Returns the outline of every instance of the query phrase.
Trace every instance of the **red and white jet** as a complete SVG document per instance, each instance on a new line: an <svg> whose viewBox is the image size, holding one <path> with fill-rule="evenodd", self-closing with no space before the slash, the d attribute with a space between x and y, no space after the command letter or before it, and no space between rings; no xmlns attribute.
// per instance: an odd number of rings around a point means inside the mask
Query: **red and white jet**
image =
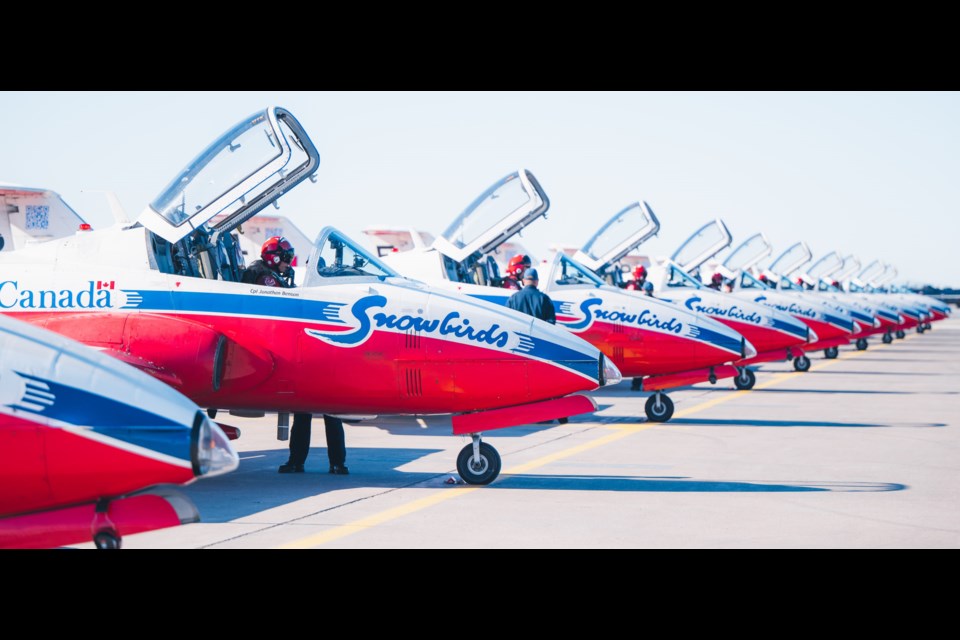
<svg viewBox="0 0 960 640"><path fill-rule="evenodd" d="M579 393L621 380L619 372L598 349L563 330L501 306L445 292L402 277L338 230L325 227L305 257L300 288L276 288L241 283L244 260L233 230L315 173L320 161L316 148L298 121L286 110L275 106L251 115L221 135L178 174L134 223L77 232L71 237L0 254L0 311L91 345L168 383L203 407L241 411L311 412L337 415L402 414L453 414L453 431L473 438L458 456L457 469L466 482L485 485L498 476L501 466L499 453L481 438L481 432L595 411L595 401ZM516 382L508 388L495 382L505 377Z"/></svg>
<svg viewBox="0 0 960 640"><path fill-rule="evenodd" d="M738 375L738 370L727 363L756 355L754 347L742 335L703 314L646 296L637 296L607 284L593 273L593 269L559 251L549 265L541 266L539 287L554 303L557 324L601 350L625 376L641 379L644 390L653 391L644 408L650 421L667 421L673 416L673 403L663 389ZM532 173L523 168L504 177L478 196L428 248L390 253L384 260L403 274L470 297L503 305L514 291L503 287L494 251L548 211L550 200ZM612 246L603 241L603 254L595 259L604 262L608 251L616 251L619 242L631 242L633 238L619 238ZM655 219L636 233L655 232Z"/></svg>
<svg viewBox="0 0 960 640"><path fill-rule="evenodd" d="M56 334L0 315L0 548L47 548L81 543L92 539L99 548L119 548L123 536L198 521L199 515L191 500L170 486L189 484L199 477L223 474L236 468L239 460L226 435L192 402L178 392L123 363Z"/></svg>

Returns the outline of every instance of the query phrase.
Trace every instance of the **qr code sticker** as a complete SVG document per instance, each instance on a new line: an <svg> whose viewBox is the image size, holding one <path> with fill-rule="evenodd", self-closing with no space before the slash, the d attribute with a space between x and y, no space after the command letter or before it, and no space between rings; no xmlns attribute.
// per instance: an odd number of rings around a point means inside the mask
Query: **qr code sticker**
<svg viewBox="0 0 960 640"><path fill-rule="evenodd" d="M26 229L29 230L35 229L40 230L46 230L49 226L49 206L43 205L27 205L26 210Z"/></svg>

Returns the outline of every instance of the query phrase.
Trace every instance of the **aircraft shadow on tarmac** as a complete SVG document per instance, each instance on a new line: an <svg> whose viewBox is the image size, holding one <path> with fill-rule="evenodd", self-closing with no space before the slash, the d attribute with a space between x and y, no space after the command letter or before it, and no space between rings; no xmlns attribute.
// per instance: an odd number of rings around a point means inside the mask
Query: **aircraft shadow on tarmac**
<svg viewBox="0 0 960 640"><path fill-rule="evenodd" d="M825 394L871 394L894 395L913 395L914 392L906 391L853 390L833 389L789 389L779 387L775 388L752 389L749 393L802 393Z"/></svg>
<svg viewBox="0 0 960 640"><path fill-rule="evenodd" d="M748 420L679 418L671 421L671 424L698 426L766 427L814 427L837 428L887 428L896 427L929 428L946 427L946 423L891 423L887 424L846 422L773 420Z"/></svg>
<svg viewBox="0 0 960 640"><path fill-rule="evenodd" d="M340 490L369 488L387 490L419 486L425 489L454 489L465 484L447 485L444 481L452 476L448 473L422 473L398 471L397 467L437 450L413 449L349 449L347 462L354 471L348 476L328 475L325 448L313 448L306 464L307 472L300 474L277 474L276 467L286 459L286 453L273 450L243 453L239 470L223 476L209 479L181 488L196 504L204 523L225 523L326 493ZM505 470L498 480L481 490L511 489L577 491L688 492L879 492L904 490L908 486L896 483L811 481L778 482L697 480L686 477L511 474ZM364 457L367 450L376 457Z"/></svg>
<svg viewBox="0 0 960 640"><path fill-rule="evenodd" d="M628 476L519 475L505 474L489 488L543 490L600 491L666 492L809 492L815 491L844 492L880 492L905 490L907 486L900 483L811 481L773 482L769 483L749 481L720 481L700 480L682 477Z"/></svg>
<svg viewBox="0 0 960 640"><path fill-rule="evenodd" d="M871 357L862 359L866 362L895 362L899 363L904 362L914 362L931 363L930 359L925 359L921 358L917 359L913 358L875 358Z"/></svg>
<svg viewBox="0 0 960 640"><path fill-rule="evenodd" d="M348 441L346 465L352 470L349 476L330 475L326 447L311 447L303 474L279 474L276 468L287 460L288 450L247 451L240 454L240 466L236 471L213 478L208 478L179 489L194 501L204 522L227 522L307 498L333 491L363 487L375 487L385 489L403 488L433 479L438 486L443 486L439 478L446 478L450 474L403 472L396 468L443 449L369 448L351 448Z"/></svg>
<svg viewBox="0 0 960 640"><path fill-rule="evenodd" d="M878 375L901 376L940 376L944 374L933 372L912 372L890 371L857 371L845 370L841 371L833 370L825 370L823 371L816 371L814 375Z"/></svg>

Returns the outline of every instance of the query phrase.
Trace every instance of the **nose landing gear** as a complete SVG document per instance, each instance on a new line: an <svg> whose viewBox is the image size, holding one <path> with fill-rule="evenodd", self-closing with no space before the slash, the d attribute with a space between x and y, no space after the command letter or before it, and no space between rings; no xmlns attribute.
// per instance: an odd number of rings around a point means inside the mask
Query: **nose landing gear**
<svg viewBox="0 0 960 640"><path fill-rule="evenodd" d="M654 422L666 422L671 418L674 412L674 405L671 399L660 391L656 391L653 395L648 398L645 405L645 412L649 421Z"/></svg>

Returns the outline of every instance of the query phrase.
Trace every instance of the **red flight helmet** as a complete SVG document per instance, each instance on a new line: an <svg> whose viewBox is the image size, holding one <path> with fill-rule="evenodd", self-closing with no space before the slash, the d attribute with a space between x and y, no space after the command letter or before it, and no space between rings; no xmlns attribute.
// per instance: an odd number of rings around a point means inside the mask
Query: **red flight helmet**
<svg viewBox="0 0 960 640"><path fill-rule="evenodd" d="M713 274L712 279L712 283L715 284L720 284L723 280L723 276L720 272Z"/></svg>
<svg viewBox="0 0 960 640"><path fill-rule="evenodd" d="M510 259L506 270L509 275L519 278L526 268L531 266L531 261L530 256L519 254Z"/></svg>
<svg viewBox="0 0 960 640"><path fill-rule="evenodd" d="M643 265L638 265L635 269L633 274L635 280L639 281L647 276L647 271Z"/></svg>
<svg viewBox="0 0 960 640"><path fill-rule="evenodd" d="M285 238L281 236L273 236L264 242L261 249L261 258L268 266L278 266L282 261L291 265L295 257L295 250L289 241Z"/></svg>

